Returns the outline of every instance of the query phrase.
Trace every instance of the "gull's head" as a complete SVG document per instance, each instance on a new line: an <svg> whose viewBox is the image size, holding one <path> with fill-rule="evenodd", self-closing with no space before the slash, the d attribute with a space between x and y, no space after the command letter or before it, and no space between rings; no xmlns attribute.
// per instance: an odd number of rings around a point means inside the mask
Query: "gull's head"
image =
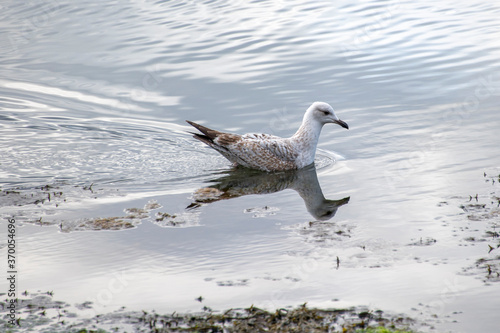
<svg viewBox="0 0 500 333"><path fill-rule="evenodd" d="M323 125L329 123L335 123L349 130L348 124L340 119L336 116L332 107L328 103L322 102L314 102L308 109L306 112L306 116L311 117L316 121L317 121Z"/></svg>

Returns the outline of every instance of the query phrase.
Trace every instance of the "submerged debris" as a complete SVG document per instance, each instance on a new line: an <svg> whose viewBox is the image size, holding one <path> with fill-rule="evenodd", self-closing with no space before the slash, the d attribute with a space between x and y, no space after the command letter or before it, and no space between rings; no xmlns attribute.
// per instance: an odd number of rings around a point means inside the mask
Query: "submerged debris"
<svg viewBox="0 0 500 333"><path fill-rule="evenodd" d="M476 261L476 267L481 270L481 271L486 272L485 281L486 282L500 282L500 255L489 258L481 258Z"/></svg>
<svg viewBox="0 0 500 333"><path fill-rule="evenodd" d="M415 241L412 242L407 245L412 246L427 246L434 245L437 241L437 240L431 237L422 238L422 236L419 240Z"/></svg>
<svg viewBox="0 0 500 333"><path fill-rule="evenodd" d="M127 208L124 210L126 214L127 212L127 218L143 219L149 217L149 212L147 209L143 208Z"/></svg>
<svg viewBox="0 0 500 333"><path fill-rule="evenodd" d="M486 195L470 195L460 207L464 211L471 226L466 228L475 235L464 237L464 241L472 245L477 245L481 244L485 250L485 256L476 260L474 265L463 268L461 274L468 275L476 275L480 274L481 278L485 283L500 282L500 197L499 191L500 179L500 175L491 177L485 172L484 174L485 182L492 184L494 191Z"/></svg>
<svg viewBox="0 0 500 333"><path fill-rule="evenodd" d="M224 192L218 189L210 187L204 187L206 188L201 188L197 190L193 193L193 198L195 202L204 203L215 201L220 199L219 198L224 194Z"/></svg>
<svg viewBox="0 0 500 333"><path fill-rule="evenodd" d="M191 209L177 213L157 212L155 215L155 219L154 223L161 227L177 227L175 228L184 227L192 227L200 225L200 221L199 214L200 216L200 211L196 209Z"/></svg>
<svg viewBox="0 0 500 333"><path fill-rule="evenodd" d="M162 207L155 200L151 200L142 208L131 207L124 210L125 215L121 216L101 217L103 216L82 219L66 220L56 218L57 214L63 209L66 204L73 202L78 199L97 199L109 194L110 191L99 188L93 183L81 185L71 185L64 182L58 182L36 187L18 187L6 189L0 188L0 208L7 207L12 210L12 216L21 222L26 223L30 223L41 226L54 226L58 225L62 232L67 232L91 230L121 230L136 227L142 220L150 217L150 211Z"/></svg>
<svg viewBox="0 0 500 333"><path fill-rule="evenodd" d="M95 230L93 231L102 230L121 230L133 228L140 224L143 219L149 218L150 210L157 208L151 208L161 206L155 202L157 201L150 201L142 208L129 208L123 209L127 216L103 217L93 218L76 221L67 221L60 224L61 231L66 232L74 231Z"/></svg>
<svg viewBox="0 0 500 333"><path fill-rule="evenodd" d="M150 200L144 207L145 210L149 211L161 208L162 206L155 200Z"/></svg>
<svg viewBox="0 0 500 333"><path fill-rule="evenodd" d="M309 221L311 222L301 223L295 225L284 227L285 230L292 230L304 238L304 241L308 243L314 243L317 245L334 241L336 242L351 238L354 227L348 224L336 223L325 221Z"/></svg>
<svg viewBox="0 0 500 333"><path fill-rule="evenodd" d="M96 315L92 318L80 318L73 312L73 308L68 303L53 301L53 296L46 293L29 294L30 298L20 299L18 307L19 324L15 326L9 324L4 318L6 311L5 303L0 302L0 330L13 333L29 331L58 333L109 332L153 332L157 333L178 332L340 332L344 333L363 332L406 332L417 323L407 316L389 315L380 310L374 311L365 308L333 309L309 308L304 304L296 308L281 308L269 311L253 306L216 312L206 306L201 313L179 314L175 312L171 314L159 314L155 312L126 312L123 308L112 313ZM87 302L81 305L77 305L76 309L91 310L91 303ZM200 302L204 299L200 297L196 300Z"/></svg>
<svg viewBox="0 0 500 333"><path fill-rule="evenodd" d="M71 185L61 182L62 183L47 184L41 187L4 189L0 188L0 207L12 207L13 211L12 216L24 223L31 223L40 226L54 226L58 225L61 232L67 232L91 230L120 230L132 228L138 225L142 219L149 218L149 212L161 206L155 201L150 201L142 208L128 208L124 210L126 214L124 216L98 217L68 220L56 219L57 213L67 204L75 201L75 198L88 199L97 199L107 192L100 188L96 188L95 184L85 185Z"/></svg>
<svg viewBox="0 0 500 333"><path fill-rule="evenodd" d="M279 212L279 208L277 207L263 206L265 207L258 207L248 208L244 210L244 213L248 214L252 214L253 219L254 218L260 218L275 215L278 210Z"/></svg>
<svg viewBox="0 0 500 333"><path fill-rule="evenodd" d="M164 212L165 213L159 212L157 212L155 216L155 221L158 223L162 222L162 226L166 226L177 227L182 226L186 224L186 221L183 220L179 218L178 217L177 215Z"/></svg>
<svg viewBox="0 0 500 333"><path fill-rule="evenodd" d="M134 224L129 220L124 219L126 218L120 217L107 217L105 218L99 218L89 219L82 222L75 228L71 231L82 230L120 230L124 229L133 228Z"/></svg>
<svg viewBox="0 0 500 333"><path fill-rule="evenodd" d="M66 193L61 190L61 187L65 184L54 184L50 185L48 184L44 186L30 188L18 187L7 189L0 188L0 207L6 207L10 206L15 207L21 207L29 205L38 205L40 206L46 204L57 206L66 201ZM75 186L76 189L83 190L83 187Z"/></svg>

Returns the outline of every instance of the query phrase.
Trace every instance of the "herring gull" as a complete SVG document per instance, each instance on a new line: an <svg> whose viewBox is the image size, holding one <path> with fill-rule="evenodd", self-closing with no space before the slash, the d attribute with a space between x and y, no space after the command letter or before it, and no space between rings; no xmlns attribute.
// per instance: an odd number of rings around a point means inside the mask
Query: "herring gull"
<svg viewBox="0 0 500 333"><path fill-rule="evenodd" d="M347 129L350 127L336 116L333 109L329 104L322 102L314 102L306 111L301 125L295 134L289 138L283 138L268 134L256 134L252 133L241 135L217 131L190 121L186 121L203 134L194 133L194 137L219 152L236 166L239 165L250 168L269 172L299 169L314 163L317 144L323 124L335 123Z"/></svg>

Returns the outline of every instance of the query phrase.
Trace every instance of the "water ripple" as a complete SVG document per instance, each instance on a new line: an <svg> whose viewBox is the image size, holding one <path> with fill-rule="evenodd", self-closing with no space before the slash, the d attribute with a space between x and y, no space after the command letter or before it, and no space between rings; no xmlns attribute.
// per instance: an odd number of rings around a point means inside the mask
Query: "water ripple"
<svg viewBox="0 0 500 333"><path fill-rule="evenodd" d="M214 106L235 114L234 118L217 119L221 129L271 132L280 135L290 135L299 123L308 98L335 100L348 112L355 95L361 96L365 87L380 85L381 89L403 95L407 101L437 98L467 88L487 70L498 69L499 44L496 32L499 9L496 4L474 1L458 6L452 2L347 2L334 3L323 1L310 4L295 0L291 2L277 1L232 2L213 1L155 2L130 1L119 6L90 2L74 5L63 2L53 6L43 5L12 4L6 7L7 17L16 17L17 21L10 19L0 28L12 37L10 59L3 54L1 59L10 64L3 69L3 76L17 79L1 82L3 110L10 110L1 119L2 128L14 142L30 145L40 150L32 155L21 149L14 158L27 161L45 159L40 156L57 156L64 160L81 159L92 150L116 149L114 154L98 156L95 163L117 158L124 174L139 164L129 161L127 151L136 147L142 152L135 159L152 170L158 162L153 158L145 160L144 155L159 156L165 154L162 170L180 172L174 177L186 177L185 171L178 167L180 163L196 163L199 152L183 132L184 111L189 110L191 118L217 118L204 111L208 100L214 116ZM383 133L391 130L395 138L418 132L417 123L429 115L421 112L410 124L402 122L404 111L391 118L401 127L399 132L379 118L370 122L380 126L371 130L373 143L385 140ZM359 110L352 114L358 119L350 134L324 134L326 145L331 141L341 145L366 137L355 129L370 130L369 125L358 121L364 112ZM358 107L377 105L379 111L365 112L370 118L374 112L382 112L389 118L392 95L372 93L369 99L358 100ZM272 117L267 116L273 106L261 108L266 101L278 98L286 101ZM22 34L15 32L24 24L30 24L30 18L37 22ZM72 151L76 146L89 148L76 156ZM116 166L106 165L111 170L117 171ZM86 168L98 168L89 162ZM199 93L210 88L208 94ZM359 149L368 154L370 149Z"/></svg>

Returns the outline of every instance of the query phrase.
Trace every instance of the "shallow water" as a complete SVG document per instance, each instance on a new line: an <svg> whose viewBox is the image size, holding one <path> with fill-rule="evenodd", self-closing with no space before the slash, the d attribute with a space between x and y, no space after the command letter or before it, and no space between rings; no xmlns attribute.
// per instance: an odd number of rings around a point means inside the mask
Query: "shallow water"
<svg viewBox="0 0 500 333"><path fill-rule="evenodd" d="M485 232L500 224L494 198L500 196L496 177L500 174L499 127L500 77L499 6L495 1L353 2L256 1L252 2L197 1L171 2L122 1L115 3L50 1L32 3L8 2L1 5L4 18L0 24L0 172L2 221L14 217L18 222L19 290L53 290L55 295L68 303L94 302L95 312L108 312L123 306L133 310L195 311L204 306L219 309L251 305L273 308L304 303L326 307L365 305L430 320L442 331L494 331L500 284L492 274L499 271L499 249L488 252L488 246L499 243ZM287 137L296 130L308 105L316 99L332 103L338 116L350 125L350 131L329 124L322 131L315 169L289 174L267 175L232 169L226 160L190 137L185 119L233 132L263 132ZM135 227L124 230L99 230L97 218L119 217ZM474 221L470 214L475 202L487 205ZM157 202L132 218L126 209L142 207ZM491 275L479 261L491 258ZM5 250L6 235L0 241Z"/></svg>

